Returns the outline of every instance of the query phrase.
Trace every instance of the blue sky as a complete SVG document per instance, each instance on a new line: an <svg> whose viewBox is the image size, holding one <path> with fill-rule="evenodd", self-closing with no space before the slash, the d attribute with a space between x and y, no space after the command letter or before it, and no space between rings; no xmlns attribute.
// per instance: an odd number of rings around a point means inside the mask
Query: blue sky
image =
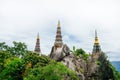
<svg viewBox="0 0 120 80"><path fill-rule="evenodd" d="M54 43L56 30L56 26L59 19L60 20L62 29L63 41L65 43L71 48L75 46L78 48L82 48L87 52L91 52L93 47L94 39L94 32L96 28L97 30L100 43L102 50L107 53L111 61L120 60L120 46L119 48L120 42L120 36L119 38L120 30L120 1L118 0L0 0L0 40L1 42L5 41L7 44L11 45L13 40L14 41L18 41L25 42L30 50L34 50L35 43L36 41L36 37L38 32L40 33L41 43L41 47L42 53L49 54Z"/></svg>

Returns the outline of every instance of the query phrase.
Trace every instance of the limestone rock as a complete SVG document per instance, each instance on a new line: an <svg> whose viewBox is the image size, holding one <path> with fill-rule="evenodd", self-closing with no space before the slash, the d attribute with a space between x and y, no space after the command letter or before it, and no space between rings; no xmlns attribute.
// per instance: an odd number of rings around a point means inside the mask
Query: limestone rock
<svg viewBox="0 0 120 80"><path fill-rule="evenodd" d="M70 51L69 47L67 45L63 45L61 48L57 48L57 50L53 45L52 50L50 54L50 58L55 60L58 61L62 62L62 63L70 69L76 72L80 80L85 80L84 75L84 71L86 68L86 64L82 58L78 57L78 58L71 52Z"/></svg>
<svg viewBox="0 0 120 80"><path fill-rule="evenodd" d="M61 47L55 48L57 47L53 46L50 54L50 58L58 61L62 59L66 56L70 54L70 50L68 46L66 44Z"/></svg>

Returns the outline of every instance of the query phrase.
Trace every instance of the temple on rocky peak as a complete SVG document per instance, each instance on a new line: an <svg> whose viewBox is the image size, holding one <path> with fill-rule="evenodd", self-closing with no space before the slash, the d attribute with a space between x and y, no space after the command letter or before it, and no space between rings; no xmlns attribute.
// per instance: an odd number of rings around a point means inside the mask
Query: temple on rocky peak
<svg viewBox="0 0 120 80"><path fill-rule="evenodd" d="M69 54L70 50L66 44L63 44L62 40L61 29L60 21L58 21L57 27L56 36L55 40L54 45L52 48L50 55L50 59L51 58L55 60L60 60L61 59L68 54Z"/></svg>
<svg viewBox="0 0 120 80"><path fill-rule="evenodd" d="M95 40L92 53L94 54L95 53L100 53L101 52L101 48L100 47L98 38L97 34L97 30L95 30Z"/></svg>
<svg viewBox="0 0 120 80"><path fill-rule="evenodd" d="M34 52L39 53L41 55L40 42L39 32L37 35L36 44Z"/></svg>

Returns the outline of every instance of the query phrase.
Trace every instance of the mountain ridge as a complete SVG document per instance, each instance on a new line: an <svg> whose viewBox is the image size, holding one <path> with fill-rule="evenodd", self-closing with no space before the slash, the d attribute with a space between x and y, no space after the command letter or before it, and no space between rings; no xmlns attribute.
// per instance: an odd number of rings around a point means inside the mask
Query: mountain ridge
<svg viewBox="0 0 120 80"><path fill-rule="evenodd" d="M118 72L120 72L120 61L111 61L112 65L115 67Z"/></svg>

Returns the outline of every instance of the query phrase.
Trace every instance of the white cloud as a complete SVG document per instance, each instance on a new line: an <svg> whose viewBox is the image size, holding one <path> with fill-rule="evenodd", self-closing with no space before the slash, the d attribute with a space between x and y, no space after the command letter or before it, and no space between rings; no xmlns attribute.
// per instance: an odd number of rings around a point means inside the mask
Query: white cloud
<svg viewBox="0 0 120 80"><path fill-rule="evenodd" d="M67 43L72 49L72 46L76 46L84 49L88 52L91 52L93 47L94 37L94 30L97 29L101 46L102 46L102 50L106 52L108 51L119 52L120 36L119 38L120 31L119 33L120 27L120 1L118 0L90 0L0 0L0 41L5 41L9 44L12 44L9 42L16 41L21 41L27 43L29 49L34 50L35 40L37 34L39 31L41 38L41 49L43 53L49 53L53 44L54 44L56 29L57 20L60 19L61 22L63 39L64 43ZM110 58L112 61L114 56ZM117 54L112 54L115 55Z"/></svg>

